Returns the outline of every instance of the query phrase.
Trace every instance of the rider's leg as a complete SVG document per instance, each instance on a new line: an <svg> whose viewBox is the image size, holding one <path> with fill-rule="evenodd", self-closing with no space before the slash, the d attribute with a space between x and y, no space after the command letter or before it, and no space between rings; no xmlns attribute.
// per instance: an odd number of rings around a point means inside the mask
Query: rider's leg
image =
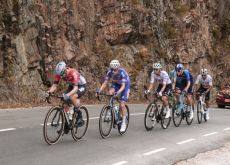
<svg viewBox="0 0 230 165"><path fill-rule="evenodd" d="M127 113L126 106L125 106L128 100L129 96L130 89L129 88L129 83L121 94L121 100L120 104L122 117L122 122L121 126L120 131L123 132L126 130L126 119Z"/></svg>
<svg viewBox="0 0 230 165"><path fill-rule="evenodd" d="M188 108L189 110L187 111L190 111L190 119L193 119L193 99L191 94L188 94L187 99L188 97Z"/></svg>
<svg viewBox="0 0 230 165"><path fill-rule="evenodd" d="M210 117L209 116L209 105L210 107L209 103L210 97L210 93L209 91L206 95L205 99L206 107L206 118L208 121Z"/></svg>
<svg viewBox="0 0 230 165"><path fill-rule="evenodd" d="M170 110L168 102L168 97L166 96L162 96L162 99L163 105L166 109L166 114L165 118L169 118L170 116Z"/></svg>

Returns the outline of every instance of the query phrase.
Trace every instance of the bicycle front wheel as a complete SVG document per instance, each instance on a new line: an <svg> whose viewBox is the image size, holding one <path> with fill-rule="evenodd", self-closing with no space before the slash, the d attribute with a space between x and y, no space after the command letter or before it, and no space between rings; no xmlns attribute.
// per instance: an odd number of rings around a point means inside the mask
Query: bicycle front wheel
<svg viewBox="0 0 230 165"><path fill-rule="evenodd" d="M73 119L72 123L73 127L71 131L72 136L75 141L79 141L78 140L82 139L82 137L86 134L88 127L89 121L89 117L87 108L84 106L82 106L77 109L80 111L76 112L76 110L73 115ZM77 120L81 120L81 121L79 124Z"/></svg>
<svg viewBox="0 0 230 165"><path fill-rule="evenodd" d="M197 115L198 123L200 124L202 122L203 114L201 105L201 101L198 101L197 106Z"/></svg>
<svg viewBox="0 0 230 165"><path fill-rule="evenodd" d="M161 116L161 126L163 129L167 129L170 124L171 120L171 116L167 118L165 118L166 114L165 112L164 114L164 108L162 105Z"/></svg>
<svg viewBox="0 0 230 165"><path fill-rule="evenodd" d="M157 110L156 104L150 103L147 108L145 113L144 124L147 131L149 131L153 129L156 123L157 113L156 114Z"/></svg>
<svg viewBox="0 0 230 165"><path fill-rule="evenodd" d="M103 107L100 114L99 125L99 129L101 137L104 138L109 137L110 134L112 129L114 118L114 112L112 111L112 107L111 107L108 105L107 105Z"/></svg>
<svg viewBox="0 0 230 165"><path fill-rule="evenodd" d="M43 132L44 138L47 144L49 144L49 145L57 143L60 139L63 133L64 129L65 120L63 110L62 112L61 107L59 107L55 106L57 107L52 107L48 112L46 116L44 121Z"/></svg>
<svg viewBox="0 0 230 165"><path fill-rule="evenodd" d="M186 121L187 125L191 125L192 121L193 123L193 119L194 118L190 119L190 111L188 111L188 106L186 105L184 105L184 111L186 114L185 113L186 119ZM193 107L192 109L194 110L194 105L192 105Z"/></svg>
<svg viewBox="0 0 230 165"><path fill-rule="evenodd" d="M126 124L126 128L124 132L121 132L120 130L121 124L118 125L118 131L120 134L121 135L125 134L128 128L130 116L129 111L128 105L125 105L126 109L126 122L125 120Z"/></svg>
<svg viewBox="0 0 230 165"><path fill-rule="evenodd" d="M183 118L183 112L184 111L180 110L179 105L176 105L176 107L172 109L172 112L173 122L175 126L175 127L179 127Z"/></svg>

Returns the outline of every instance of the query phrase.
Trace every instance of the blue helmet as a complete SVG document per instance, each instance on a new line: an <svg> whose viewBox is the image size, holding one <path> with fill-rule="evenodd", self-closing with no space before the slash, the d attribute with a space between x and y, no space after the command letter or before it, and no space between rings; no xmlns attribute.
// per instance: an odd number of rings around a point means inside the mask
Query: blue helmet
<svg viewBox="0 0 230 165"><path fill-rule="evenodd" d="M178 64L175 66L175 70L178 71L182 70L183 69L183 65L182 64Z"/></svg>
<svg viewBox="0 0 230 165"><path fill-rule="evenodd" d="M63 61L61 62L60 62L56 65L55 69L55 73L60 76L63 75L64 71L66 67L66 63Z"/></svg>

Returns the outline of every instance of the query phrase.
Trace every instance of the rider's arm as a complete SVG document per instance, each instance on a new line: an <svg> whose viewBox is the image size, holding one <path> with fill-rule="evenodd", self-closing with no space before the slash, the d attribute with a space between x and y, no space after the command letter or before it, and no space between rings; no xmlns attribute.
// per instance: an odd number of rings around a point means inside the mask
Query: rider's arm
<svg viewBox="0 0 230 165"><path fill-rule="evenodd" d="M166 82L163 82L163 85L159 93L163 93L164 89L165 91L166 86Z"/></svg>
<svg viewBox="0 0 230 165"><path fill-rule="evenodd" d="M117 92L119 95L125 88L125 82L123 82L120 88Z"/></svg>
<svg viewBox="0 0 230 165"><path fill-rule="evenodd" d="M57 84L55 82L51 87L48 92L51 93L55 92L57 88Z"/></svg>
<svg viewBox="0 0 230 165"><path fill-rule="evenodd" d="M68 93L66 95L70 96L74 94L78 91L78 86L75 85L72 90Z"/></svg>
<svg viewBox="0 0 230 165"><path fill-rule="evenodd" d="M99 90L101 91L107 86L108 80L105 80L101 86Z"/></svg>
<svg viewBox="0 0 230 165"><path fill-rule="evenodd" d="M151 73L151 78L148 90L149 92L153 87L155 79L154 76L154 72Z"/></svg>
<svg viewBox="0 0 230 165"><path fill-rule="evenodd" d="M175 90L176 82L176 76L174 76L173 80L172 89Z"/></svg>
<svg viewBox="0 0 230 165"><path fill-rule="evenodd" d="M184 90L188 91L189 86L190 88L191 82L192 81L188 81L186 86Z"/></svg>
<svg viewBox="0 0 230 165"><path fill-rule="evenodd" d="M209 87L206 91L207 94L212 88L212 77L210 75L210 77Z"/></svg>

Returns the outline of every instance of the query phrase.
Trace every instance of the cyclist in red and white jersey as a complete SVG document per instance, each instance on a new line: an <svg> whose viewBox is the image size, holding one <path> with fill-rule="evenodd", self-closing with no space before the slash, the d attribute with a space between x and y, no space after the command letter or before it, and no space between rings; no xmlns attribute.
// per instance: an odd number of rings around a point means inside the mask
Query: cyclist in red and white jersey
<svg viewBox="0 0 230 165"><path fill-rule="evenodd" d="M162 70L162 67L160 63L154 63L153 65L153 69L154 69L152 73L151 72L151 77L150 84L148 90L145 91L146 94L150 93L150 91L153 87L155 81L158 81L159 83L157 90L156 90L161 98L164 106L166 109L166 114L165 118L169 118L170 116L170 109L168 103L168 96L170 92L172 89L172 83L167 72Z"/></svg>
<svg viewBox="0 0 230 165"><path fill-rule="evenodd" d="M209 105L210 95L210 91L212 88L212 77L208 74L208 70L205 68L203 68L198 76L195 82L195 89L196 93L205 93L205 97L206 109L207 107L206 112L207 121L209 118ZM200 84L199 88L198 90L198 86Z"/></svg>
<svg viewBox="0 0 230 165"><path fill-rule="evenodd" d="M74 105L74 110L78 113L77 118L76 124L80 127L80 126L84 125L84 122L82 118L82 114L81 111L77 110L80 105L80 97L83 96L86 91L86 81L84 77L76 70L73 68L66 67L66 63L62 61L57 64L55 68L55 77L54 82L50 89L48 90L47 95L56 91L58 86L59 81L62 79L69 85L68 88L64 94L63 92L63 96L64 100L69 101Z"/></svg>

